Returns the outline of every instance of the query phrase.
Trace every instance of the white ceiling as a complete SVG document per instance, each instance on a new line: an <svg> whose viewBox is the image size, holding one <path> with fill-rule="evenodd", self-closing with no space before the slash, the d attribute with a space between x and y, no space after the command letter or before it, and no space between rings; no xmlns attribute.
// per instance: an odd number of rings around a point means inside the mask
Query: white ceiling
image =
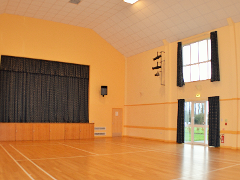
<svg viewBox="0 0 240 180"><path fill-rule="evenodd" d="M83 0L77 5L69 3L69 0L0 0L0 14L4 13L13 14L41 19L53 21L92 29L125 56L128 57L163 45L164 38L169 42L173 42L193 35L212 30L220 27L228 25L227 18L231 17L234 22L240 22L240 0L140 0L136 3L132 5L126 3L121 0Z"/></svg>

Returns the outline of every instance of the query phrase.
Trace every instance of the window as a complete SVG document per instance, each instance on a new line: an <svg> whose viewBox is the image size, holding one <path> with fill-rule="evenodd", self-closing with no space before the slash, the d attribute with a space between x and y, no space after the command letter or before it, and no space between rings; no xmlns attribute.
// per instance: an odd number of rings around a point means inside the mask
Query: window
<svg viewBox="0 0 240 180"><path fill-rule="evenodd" d="M191 82L195 81L206 80L211 78L211 41L210 39L207 39L196 42L183 46L183 70L184 82Z"/></svg>

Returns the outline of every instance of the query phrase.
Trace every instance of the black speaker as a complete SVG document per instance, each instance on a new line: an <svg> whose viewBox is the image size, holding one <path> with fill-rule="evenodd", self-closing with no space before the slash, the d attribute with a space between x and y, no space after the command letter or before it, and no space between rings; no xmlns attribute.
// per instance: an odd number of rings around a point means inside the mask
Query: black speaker
<svg viewBox="0 0 240 180"><path fill-rule="evenodd" d="M104 98L104 95L107 95L107 86L101 86L101 94Z"/></svg>

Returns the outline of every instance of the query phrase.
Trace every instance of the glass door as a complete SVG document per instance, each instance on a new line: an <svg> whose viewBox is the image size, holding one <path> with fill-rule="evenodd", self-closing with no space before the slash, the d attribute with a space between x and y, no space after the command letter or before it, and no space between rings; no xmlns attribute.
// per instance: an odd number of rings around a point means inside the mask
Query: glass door
<svg viewBox="0 0 240 180"><path fill-rule="evenodd" d="M206 101L200 101L198 102L185 102L185 143L198 144L202 144L207 145L208 143L208 102Z"/></svg>

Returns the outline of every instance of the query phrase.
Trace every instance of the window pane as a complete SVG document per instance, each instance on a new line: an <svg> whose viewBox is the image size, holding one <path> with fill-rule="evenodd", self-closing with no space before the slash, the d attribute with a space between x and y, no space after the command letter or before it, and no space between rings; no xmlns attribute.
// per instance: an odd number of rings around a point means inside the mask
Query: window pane
<svg viewBox="0 0 240 180"><path fill-rule="evenodd" d="M204 103L194 103L194 124L203 125L204 125Z"/></svg>
<svg viewBox="0 0 240 180"><path fill-rule="evenodd" d="M185 113L184 117L185 125L190 125L191 123L191 102L185 102L185 111L184 109Z"/></svg>
<svg viewBox="0 0 240 180"><path fill-rule="evenodd" d="M199 142L204 143L204 137L205 139L204 133L205 129L201 127L194 127L194 142Z"/></svg>
<svg viewBox="0 0 240 180"><path fill-rule="evenodd" d="M208 62L208 79L211 79L211 62Z"/></svg>
<svg viewBox="0 0 240 180"><path fill-rule="evenodd" d="M199 79L199 67L197 63L196 65L192 65L191 68L191 81L198 81Z"/></svg>
<svg viewBox="0 0 240 180"><path fill-rule="evenodd" d="M185 130L185 134L184 136L185 142L187 142L191 141L191 127L186 127L189 125L191 125L191 104L193 103L189 102L185 102L184 115Z"/></svg>
<svg viewBox="0 0 240 180"><path fill-rule="evenodd" d="M190 45L186 45L188 46L183 46L183 65L186 65L190 64Z"/></svg>
<svg viewBox="0 0 240 180"><path fill-rule="evenodd" d="M187 142L191 142L191 127L185 127L184 141Z"/></svg>
<svg viewBox="0 0 240 180"><path fill-rule="evenodd" d="M203 62L208 60L208 56L207 52L208 52L207 44L207 40L202 40L204 41L200 41L199 44L199 62Z"/></svg>
<svg viewBox="0 0 240 180"><path fill-rule="evenodd" d="M182 68L184 69L183 70L184 82L190 82L190 66L186 66Z"/></svg>
<svg viewBox="0 0 240 180"><path fill-rule="evenodd" d="M198 63L198 42L191 44L191 64Z"/></svg>
<svg viewBox="0 0 240 180"><path fill-rule="evenodd" d="M209 115L208 108L208 101L206 101L206 125L209 125L208 120Z"/></svg>
<svg viewBox="0 0 240 180"><path fill-rule="evenodd" d="M199 69L200 71L199 70L200 76L200 80L204 80L208 79L208 63L203 63L199 64Z"/></svg>
<svg viewBox="0 0 240 180"><path fill-rule="evenodd" d="M212 40L208 39L208 60L211 60L211 41Z"/></svg>

